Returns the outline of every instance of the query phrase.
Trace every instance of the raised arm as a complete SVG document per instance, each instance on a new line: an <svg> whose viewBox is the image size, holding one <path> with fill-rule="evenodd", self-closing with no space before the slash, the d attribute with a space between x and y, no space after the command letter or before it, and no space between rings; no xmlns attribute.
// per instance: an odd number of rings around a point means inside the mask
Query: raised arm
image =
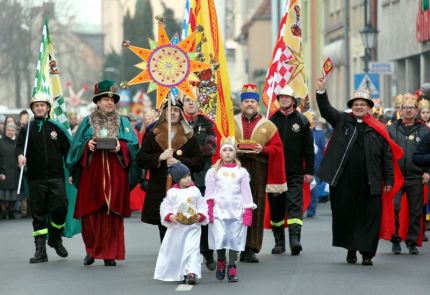
<svg viewBox="0 0 430 295"><path fill-rule="evenodd" d="M316 100L322 117L324 118L334 127L336 126L337 122L339 122L343 114L343 113L334 108L330 103L328 97L327 92L325 86L325 78L324 78L317 80L318 82L318 88L316 94Z"/></svg>

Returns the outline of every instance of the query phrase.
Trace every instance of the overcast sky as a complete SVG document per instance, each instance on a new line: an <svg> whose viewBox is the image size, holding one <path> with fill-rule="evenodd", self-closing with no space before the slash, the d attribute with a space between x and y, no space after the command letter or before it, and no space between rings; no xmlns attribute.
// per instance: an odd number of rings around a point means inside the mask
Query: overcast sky
<svg viewBox="0 0 430 295"><path fill-rule="evenodd" d="M66 16L68 17L73 16L75 17L75 23L81 25L85 24L94 25L101 25L101 0L52 0L55 4L55 9L57 14L60 18ZM45 2L49 2L46 0L19 0L25 7L32 6L41 5Z"/></svg>
<svg viewBox="0 0 430 295"><path fill-rule="evenodd" d="M77 11L73 13L76 17L76 22L80 24L84 24L86 23L94 25L96 24L99 25L101 24L101 0L75 0L71 1L66 1L72 5L72 9Z"/></svg>

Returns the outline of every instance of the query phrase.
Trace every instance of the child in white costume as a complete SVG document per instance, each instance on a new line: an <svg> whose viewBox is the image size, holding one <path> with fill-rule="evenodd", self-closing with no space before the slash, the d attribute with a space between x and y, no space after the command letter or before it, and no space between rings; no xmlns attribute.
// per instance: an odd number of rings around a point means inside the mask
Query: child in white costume
<svg viewBox="0 0 430 295"><path fill-rule="evenodd" d="M236 158L236 149L233 138L226 138L221 142L220 153L220 160L206 173L206 185L205 198L208 204L209 223L209 248L216 250L218 255L216 274L217 279L223 280L226 272L226 249L229 249L229 258L227 270L228 282L238 282L236 263L239 251L243 251L245 247L247 232L247 227L251 226L252 222L252 210L258 207L253 202L250 186L250 176L246 169L240 166L240 162Z"/></svg>
<svg viewBox="0 0 430 295"><path fill-rule="evenodd" d="M196 284L196 279L201 277L201 262L199 244L200 246L201 224L208 224L208 207L198 188L192 183L190 171L186 165L179 163L169 167L169 173L176 184L169 190L160 207L161 223L168 228L159 251L154 274L154 279L166 281L181 281L185 278L190 285Z"/></svg>

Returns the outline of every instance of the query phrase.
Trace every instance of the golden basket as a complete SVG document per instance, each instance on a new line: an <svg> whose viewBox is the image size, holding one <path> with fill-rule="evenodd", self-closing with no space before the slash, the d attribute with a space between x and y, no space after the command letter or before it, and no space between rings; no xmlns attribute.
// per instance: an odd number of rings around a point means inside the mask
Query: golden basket
<svg viewBox="0 0 430 295"><path fill-rule="evenodd" d="M179 206L176 216L178 222L185 225L190 225L194 223L198 220L199 217L195 209L188 205L189 204L184 203Z"/></svg>

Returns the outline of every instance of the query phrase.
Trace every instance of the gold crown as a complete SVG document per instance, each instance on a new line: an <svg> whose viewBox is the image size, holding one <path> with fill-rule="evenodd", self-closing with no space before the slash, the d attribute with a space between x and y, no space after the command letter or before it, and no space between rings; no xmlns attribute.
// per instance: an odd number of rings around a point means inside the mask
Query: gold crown
<svg viewBox="0 0 430 295"><path fill-rule="evenodd" d="M236 147L236 141L234 137L232 136L228 136L230 137L226 137L222 138L220 147L222 147L224 145L230 145L234 147L235 149Z"/></svg>
<svg viewBox="0 0 430 295"><path fill-rule="evenodd" d="M395 107L396 106L401 106L403 102L403 96L404 95L400 94L396 96L394 96Z"/></svg>
<svg viewBox="0 0 430 295"><path fill-rule="evenodd" d="M430 108L430 105L428 100L426 99L421 99L418 103L418 108L421 109L428 108L426 109Z"/></svg>
<svg viewBox="0 0 430 295"><path fill-rule="evenodd" d="M371 100L370 93L368 90L364 89L357 89L353 94L352 99L356 99L361 98L369 100Z"/></svg>
<svg viewBox="0 0 430 295"><path fill-rule="evenodd" d="M256 84L244 84L242 88L242 92L253 92L258 93L258 88Z"/></svg>
<svg viewBox="0 0 430 295"><path fill-rule="evenodd" d="M411 103L415 105L416 107L417 105L417 96L410 93L407 93L403 95L402 104L403 105L407 103Z"/></svg>

